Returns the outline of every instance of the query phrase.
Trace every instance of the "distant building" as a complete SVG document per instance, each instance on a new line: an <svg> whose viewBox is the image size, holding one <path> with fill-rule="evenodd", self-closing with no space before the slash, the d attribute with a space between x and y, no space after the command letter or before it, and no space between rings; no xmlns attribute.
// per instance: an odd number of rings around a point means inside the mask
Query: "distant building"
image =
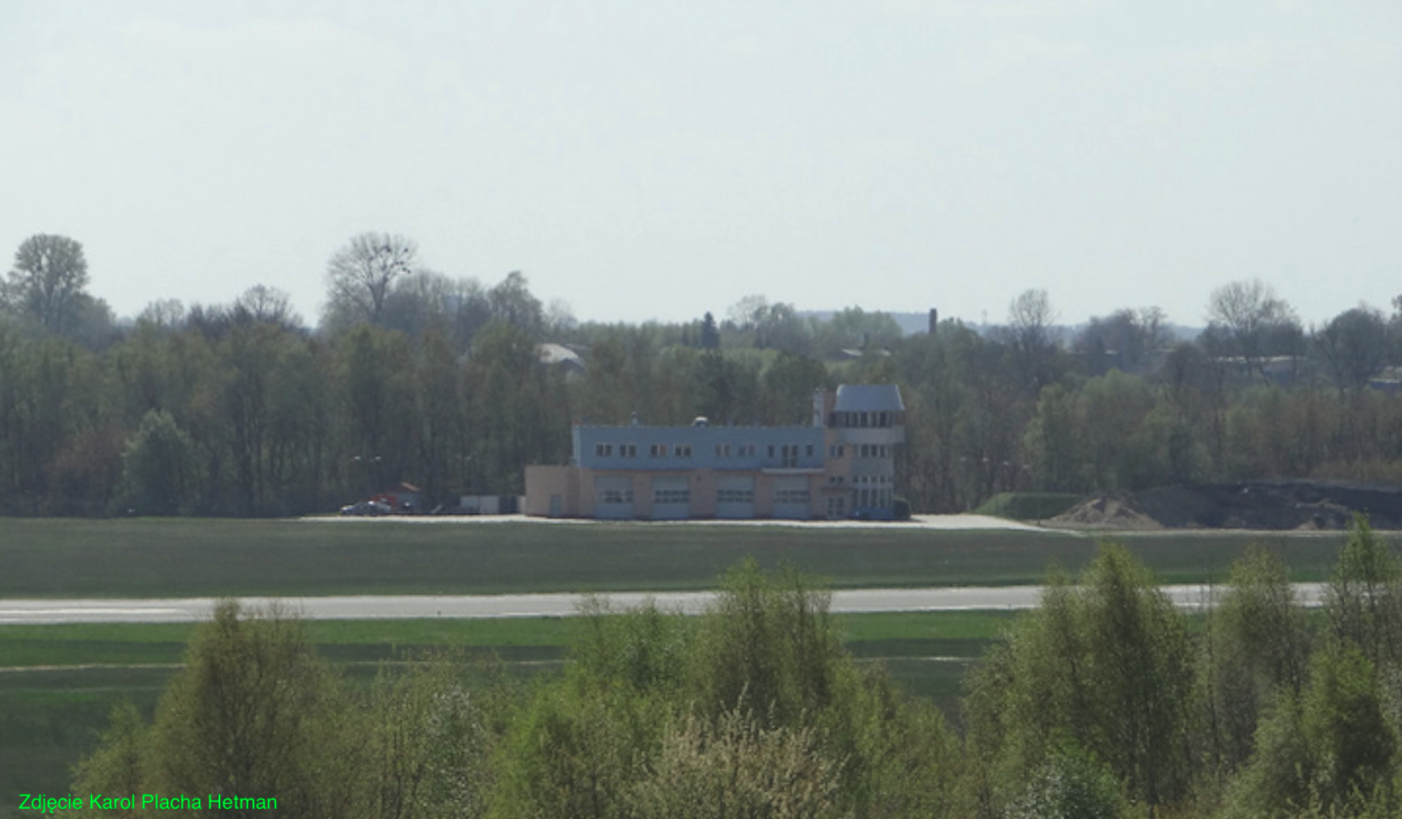
<svg viewBox="0 0 1402 819"><path fill-rule="evenodd" d="M552 517L665 520L719 518L841 519L851 517L890 519L894 512L894 450L904 442L904 406L896 385L842 385L834 393L819 391L814 395L813 422L810 426L767 427L711 425L702 417L688 426L574 426L572 462L562 466L527 466L525 514Z"/></svg>
<svg viewBox="0 0 1402 819"><path fill-rule="evenodd" d="M386 505L393 513L414 514L426 512L422 491L419 487L402 481L397 486L373 496L370 501Z"/></svg>

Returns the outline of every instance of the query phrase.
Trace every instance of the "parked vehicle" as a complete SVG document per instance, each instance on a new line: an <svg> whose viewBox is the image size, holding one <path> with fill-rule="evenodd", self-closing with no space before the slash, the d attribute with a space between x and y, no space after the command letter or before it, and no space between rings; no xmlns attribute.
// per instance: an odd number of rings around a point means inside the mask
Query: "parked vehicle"
<svg viewBox="0 0 1402 819"><path fill-rule="evenodd" d="M376 501L367 500L344 506L340 510L341 516L379 516L391 514L393 510L389 505Z"/></svg>

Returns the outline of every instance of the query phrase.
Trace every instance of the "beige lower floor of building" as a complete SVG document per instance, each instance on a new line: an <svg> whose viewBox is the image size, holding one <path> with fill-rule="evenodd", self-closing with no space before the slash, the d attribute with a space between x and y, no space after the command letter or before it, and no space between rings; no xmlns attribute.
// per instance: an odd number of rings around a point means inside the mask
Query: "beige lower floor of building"
<svg viewBox="0 0 1402 819"><path fill-rule="evenodd" d="M574 466L529 466L526 470L525 514L542 517L635 520L724 519L842 519L851 513L851 487L829 483L822 470L786 469L747 471L694 470L690 471L597 471Z"/></svg>

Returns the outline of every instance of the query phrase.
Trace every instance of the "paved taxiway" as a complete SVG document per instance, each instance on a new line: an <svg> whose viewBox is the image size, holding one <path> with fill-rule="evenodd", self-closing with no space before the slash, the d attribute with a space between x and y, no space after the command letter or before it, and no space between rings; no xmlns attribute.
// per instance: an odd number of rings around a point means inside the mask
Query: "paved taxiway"
<svg viewBox="0 0 1402 819"><path fill-rule="evenodd" d="M306 619L479 618L575 616L586 596L584 594L540 594L457 596L344 596L281 598L278 602ZM169 599L18 599L0 600L0 624L126 623L188 622L208 619L215 601L209 598L173 598ZM1038 586L837 590L832 592L831 611L841 613L919 611L992 610L1028 609L1037 606L1042 588ZM614 609L635 607L651 597L661 609L698 613L714 599L713 592L628 593L603 595ZM1163 587L1177 605L1187 608L1200 608L1225 589L1196 585ZM1324 584L1295 584L1296 595L1303 605L1316 606L1323 602ZM266 606L271 598L242 598L246 605Z"/></svg>

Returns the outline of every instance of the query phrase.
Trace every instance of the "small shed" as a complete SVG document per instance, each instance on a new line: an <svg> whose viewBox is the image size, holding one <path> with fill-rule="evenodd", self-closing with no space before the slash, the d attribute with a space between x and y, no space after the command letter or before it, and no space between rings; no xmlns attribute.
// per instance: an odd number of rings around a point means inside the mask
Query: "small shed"
<svg viewBox="0 0 1402 819"><path fill-rule="evenodd" d="M422 514L425 510L423 494L421 488L406 482L401 482L396 487L387 490L373 497L372 500L386 504L392 509L395 514Z"/></svg>

